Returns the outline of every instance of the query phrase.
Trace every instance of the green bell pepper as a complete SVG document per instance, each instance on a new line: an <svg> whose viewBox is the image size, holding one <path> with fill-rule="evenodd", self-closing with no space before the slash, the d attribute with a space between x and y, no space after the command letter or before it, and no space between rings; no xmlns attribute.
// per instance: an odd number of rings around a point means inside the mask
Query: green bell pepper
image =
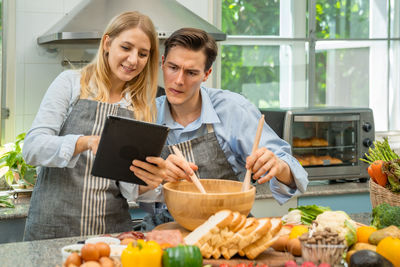
<svg viewBox="0 0 400 267"><path fill-rule="evenodd" d="M203 258L201 254L200 250L197 246L185 245L178 245L178 246L165 249L163 253L162 261L163 263L163 267L183 267L187 266L196 267L202 267L203 262Z"/></svg>

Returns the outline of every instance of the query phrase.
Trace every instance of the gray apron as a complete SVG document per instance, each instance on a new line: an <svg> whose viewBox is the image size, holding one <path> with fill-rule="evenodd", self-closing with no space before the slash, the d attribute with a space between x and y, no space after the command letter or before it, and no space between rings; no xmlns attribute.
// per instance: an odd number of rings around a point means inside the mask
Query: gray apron
<svg viewBox="0 0 400 267"><path fill-rule="evenodd" d="M132 230L132 224L126 199L122 196L117 181L90 175L95 156L88 150L81 154L74 168L62 168L42 167L33 191L28 217L26 222L24 241L75 236L83 236L122 232ZM101 135L107 115L115 115L133 118L133 112L117 105L88 100L79 99L62 126L59 136L64 136L69 134L94 135Z"/></svg>
<svg viewBox="0 0 400 267"><path fill-rule="evenodd" d="M219 144L212 125L207 124L208 133L203 136L174 145L177 146L188 161L194 163L199 167L195 174L201 179L222 179L239 181L240 176L235 174L232 168ZM150 231L156 226L163 223L169 222L173 220L164 203L139 203L139 206L149 214L145 216L141 225L141 231ZM161 157L165 159L171 154L173 154L172 145L170 146L165 146L162 152Z"/></svg>

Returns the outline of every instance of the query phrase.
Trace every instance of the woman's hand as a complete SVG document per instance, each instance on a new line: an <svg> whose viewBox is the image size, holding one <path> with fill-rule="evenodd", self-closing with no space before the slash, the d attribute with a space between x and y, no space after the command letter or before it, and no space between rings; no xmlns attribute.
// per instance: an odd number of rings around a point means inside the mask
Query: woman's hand
<svg viewBox="0 0 400 267"><path fill-rule="evenodd" d="M87 150L91 150L93 154L96 154L97 152L98 147L100 139L100 136L92 135L94 136L83 136L79 137L76 143L75 147L74 156Z"/></svg>
<svg viewBox="0 0 400 267"><path fill-rule="evenodd" d="M89 150L91 150L94 155L96 155L98 147L100 140L100 136L89 136L87 145Z"/></svg>
<svg viewBox="0 0 400 267"><path fill-rule="evenodd" d="M295 187L294 180L290 168L287 163L279 158L271 151L264 147L259 148L252 154L246 159L246 169L251 169L253 175L253 179L258 180L258 183L262 184L270 180L275 177L280 181L285 184L291 187Z"/></svg>

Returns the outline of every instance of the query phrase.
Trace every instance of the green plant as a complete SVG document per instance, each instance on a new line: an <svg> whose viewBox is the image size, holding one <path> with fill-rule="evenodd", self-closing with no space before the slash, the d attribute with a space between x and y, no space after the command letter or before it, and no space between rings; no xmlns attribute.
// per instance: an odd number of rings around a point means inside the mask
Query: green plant
<svg viewBox="0 0 400 267"><path fill-rule="evenodd" d="M14 182L22 184L26 186L32 186L35 184L37 176L35 167L27 164L24 159L22 153L22 147L24 139L26 134L21 132L16 138L15 143L7 144L2 147L3 151L5 151L0 157L0 168L8 167L7 171L5 172L4 177L7 183L11 186Z"/></svg>

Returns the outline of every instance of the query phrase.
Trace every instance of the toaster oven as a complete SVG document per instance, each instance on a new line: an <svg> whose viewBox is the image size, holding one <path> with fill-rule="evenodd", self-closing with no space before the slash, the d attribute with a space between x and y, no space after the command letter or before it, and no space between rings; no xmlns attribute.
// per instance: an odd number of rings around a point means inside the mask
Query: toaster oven
<svg viewBox="0 0 400 267"><path fill-rule="evenodd" d="M265 109L260 111L265 115L265 119L267 123L280 137L288 142L292 148L292 154L302 165L308 173L311 180L366 178L368 177L367 169L368 165L359 159L363 157L373 143L375 136L374 122L372 110L368 108L293 108L289 109Z"/></svg>

